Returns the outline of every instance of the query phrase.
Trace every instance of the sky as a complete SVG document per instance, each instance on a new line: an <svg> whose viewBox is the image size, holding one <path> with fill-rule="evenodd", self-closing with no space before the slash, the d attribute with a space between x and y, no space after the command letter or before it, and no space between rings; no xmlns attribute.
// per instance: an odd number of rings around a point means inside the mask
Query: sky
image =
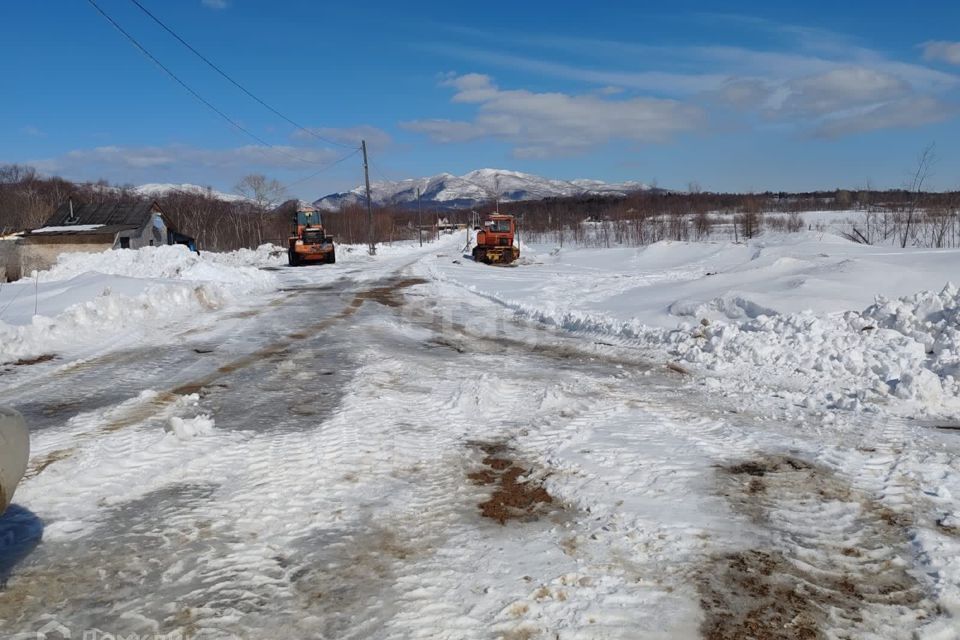
<svg viewBox="0 0 960 640"><path fill-rule="evenodd" d="M565 179L637 180L667 188L725 191L903 187L924 148L936 145L930 188L960 188L960 2L942 0L915 3L886 1L724 2L483 2L314 2L287 0L137 0L172 30L270 108L250 97L199 59L130 0L93 1L193 91L193 95L129 42L88 0L7 1L0 3L0 73L4 79L0 102L0 163L30 164L45 174L117 184L194 183L229 192L245 174L261 173L285 183L290 196L312 199L362 183L359 139L367 140L373 182L494 167Z"/></svg>

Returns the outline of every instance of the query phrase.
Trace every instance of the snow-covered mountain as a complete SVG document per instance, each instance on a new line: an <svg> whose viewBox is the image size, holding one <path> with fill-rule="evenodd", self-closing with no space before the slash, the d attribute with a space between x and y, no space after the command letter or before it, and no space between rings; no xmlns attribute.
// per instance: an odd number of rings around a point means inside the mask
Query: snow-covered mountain
<svg viewBox="0 0 960 640"><path fill-rule="evenodd" d="M641 182L630 182L611 184L596 180L556 180L519 172L495 169L481 169L459 176L446 173L430 177L403 180L398 182L381 182L371 183L371 196L374 204L411 207L416 205L418 186L421 191L421 199L424 207L449 209L468 208L499 198L500 202L509 202L584 195L623 195L632 192L651 188ZM364 203L364 187L360 186L350 191L331 194L318 199L313 204L324 210L335 211L346 205Z"/></svg>
<svg viewBox="0 0 960 640"><path fill-rule="evenodd" d="M177 192L206 195L221 200L232 202L246 200L241 196L213 190L212 188L186 183L182 184L162 183L149 183L134 187L131 191L136 194L144 197L159 198Z"/></svg>

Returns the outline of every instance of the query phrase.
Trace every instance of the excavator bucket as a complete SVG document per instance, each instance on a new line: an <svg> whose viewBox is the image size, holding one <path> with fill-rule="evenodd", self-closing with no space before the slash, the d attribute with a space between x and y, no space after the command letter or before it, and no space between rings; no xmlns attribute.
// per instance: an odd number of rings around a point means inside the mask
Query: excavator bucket
<svg viewBox="0 0 960 640"><path fill-rule="evenodd" d="M22 417L17 411L0 406L0 515L4 512L11 502L16 488L26 472L29 456L29 433Z"/></svg>

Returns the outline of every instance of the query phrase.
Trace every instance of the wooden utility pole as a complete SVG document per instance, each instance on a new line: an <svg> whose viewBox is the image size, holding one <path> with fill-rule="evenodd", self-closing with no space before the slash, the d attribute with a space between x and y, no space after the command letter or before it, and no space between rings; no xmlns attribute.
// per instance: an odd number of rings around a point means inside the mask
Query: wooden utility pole
<svg viewBox="0 0 960 640"><path fill-rule="evenodd" d="M366 198L368 230L368 251L370 255L375 255L376 251L376 247L374 241L374 235L370 186L367 153L365 140L362 140L361 143L363 158Z"/></svg>
<svg viewBox="0 0 960 640"><path fill-rule="evenodd" d="M419 244L422 248L423 243L422 224L421 192L420 188L418 186L417 191L418 213L418 228Z"/></svg>

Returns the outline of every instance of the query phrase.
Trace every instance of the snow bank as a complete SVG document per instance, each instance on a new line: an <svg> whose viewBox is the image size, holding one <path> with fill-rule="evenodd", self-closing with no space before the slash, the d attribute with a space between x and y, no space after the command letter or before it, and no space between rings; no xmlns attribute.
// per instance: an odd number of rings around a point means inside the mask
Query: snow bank
<svg viewBox="0 0 960 640"><path fill-rule="evenodd" d="M761 315L745 322L719 322L693 326L686 324L662 337L670 353L682 360L714 371L744 373L757 380L792 378L804 391L803 403L809 406L824 404L831 408L875 410L877 405L903 400L916 412L942 414L960 409L960 293L952 283L938 293L924 292L894 300L882 298L863 311L823 317L809 312L776 316Z"/></svg>
<svg viewBox="0 0 960 640"><path fill-rule="evenodd" d="M90 272L147 279L185 280L236 284L250 290L268 288L276 285L276 277L258 267L278 264L278 260L285 259L285 253L276 258L276 249L270 245L264 245L256 250L243 249L235 252L198 254L181 245L146 247L135 250L113 250L97 253L65 253L60 256L56 265L36 276L41 283L69 279L81 274Z"/></svg>
<svg viewBox="0 0 960 640"><path fill-rule="evenodd" d="M60 353L88 344L114 340L128 332L148 333L150 329L240 302L247 296L274 290L280 284L277 275L259 267L275 265L285 260L285 253L270 245L264 245L255 250L244 250L221 254L211 253L197 254L182 246L147 247L136 250L114 250L97 253L71 253L61 255L56 265L49 270L33 274L32 278L5 285L0 290L0 363L47 353Z"/></svg>
<svg viewBox="0 0 960 640"><path fill-rule="evenodd" d="M421 273L495 301L518 315L571 331L605 334L663 351L667 357L716 373L710 383L732 391L752 382L751 387L796 394L796 402L811 406L917 414L946 414L958 411L960 348L957 287L943 285L956 276L960 251L900 249L859 245L826 233L771 234L744 244L663 242L640 248L561 248L544 245L525 246L526 263L514 268L497 270L449 255L426 259L418 267Z"/></svg>
<svg viewBox="0 0 960 640"><path fill-rule="evenodd" d="M179 285L151 284L136 296L114 294L109 286L104 286L97 297L69 305L65 310L54 316L34 315L29 324L13 325L0 321L0 361L6 362L47 353L57 353L90 343L114 340L130 330L141 331L189 316L222 308L233 297L223 285L209 284Z"/></svg>

